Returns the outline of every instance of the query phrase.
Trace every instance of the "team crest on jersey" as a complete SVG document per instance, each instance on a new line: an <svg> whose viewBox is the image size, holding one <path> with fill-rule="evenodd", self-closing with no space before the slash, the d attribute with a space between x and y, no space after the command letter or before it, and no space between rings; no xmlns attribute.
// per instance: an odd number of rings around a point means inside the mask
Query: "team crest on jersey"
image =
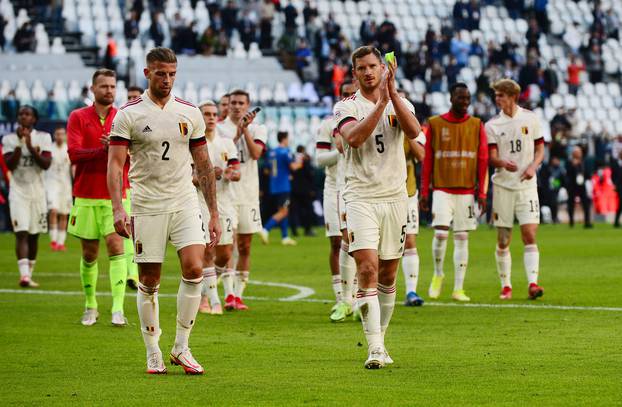
<svg viewBox="0 0 622 407"><path fill-rule="evenodd" d="M135 252L137 255L141 255L143 251L143 246L141 241L137 240L135 243Z"/></svg>
<svg viewBox="0 0 622 407"><path fill-rule="evenodd" d="M391 127L396 127L398 126L398 122L397 117L396 115L388 115L388 120Z"/></svg>
<svg viewBox="0 0 622 407"><path fill-rule="evenodd" d="M450 137L450 133L449 128L445 127L444 126L441 130L441 140L444 141L448 141Z"/></svg>
<svg viewBox="0 0 622 407"><path fill-rule="evenodd" d="M523 136L524 136L528 135L528 128L527 126L523 126L522 128L521 126L521 132Z"/></svg>
<svg viewBox="0 0 622 407"><path fill-rule="evenodd" d="M183 137L188 135L188 131L189 131L188 127L188 123L184 122L179 122L178 125L179 125L180 135Z"/></svg>

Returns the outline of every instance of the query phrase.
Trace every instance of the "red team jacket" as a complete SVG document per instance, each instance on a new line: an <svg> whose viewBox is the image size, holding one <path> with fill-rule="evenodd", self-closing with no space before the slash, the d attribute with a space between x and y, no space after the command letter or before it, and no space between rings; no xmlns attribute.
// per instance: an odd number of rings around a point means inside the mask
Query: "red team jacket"
<svg viewBox="0 0 622 407"><path fill-rule="evenodd" d="M74 111L70 114L67 125L67 136L68 152L71 163L76 166L73 193L73 197L93 199L110 199L107 184L107 172L108 152L101 142L101 137L110 133L112 123L117 111L113 106L107 116L103 127L94 106L88 106ZM124 169L124 190L129 188L128 176L129 164L127 160Z"/></svg>

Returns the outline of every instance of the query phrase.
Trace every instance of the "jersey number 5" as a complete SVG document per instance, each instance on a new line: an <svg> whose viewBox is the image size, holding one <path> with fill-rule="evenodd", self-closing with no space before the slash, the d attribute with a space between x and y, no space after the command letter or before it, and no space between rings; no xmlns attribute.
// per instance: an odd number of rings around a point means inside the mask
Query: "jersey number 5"
<svg viewBox="0 0 622 407"><path fill-rule="evenodd" d="M163 146L164 150L162 154L162 160L167 161L169 160L169 157L167 155L168 152L170 147L170 143L167 141L163 141L162 144L162 148Z"/></svg>
<svg viewBox="0 0 622 407"><path fill-rule="evenodd" d="M375 136L376 147L378 152L382 154L385 150L384 142L382 140L383 134L379 134Z"/></svg>

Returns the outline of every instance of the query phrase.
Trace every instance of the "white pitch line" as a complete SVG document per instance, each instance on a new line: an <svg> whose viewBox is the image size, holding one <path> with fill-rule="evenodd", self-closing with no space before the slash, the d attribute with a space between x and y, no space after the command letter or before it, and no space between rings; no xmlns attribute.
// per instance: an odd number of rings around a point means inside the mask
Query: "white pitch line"
<svg viewBox="0 0 622 407"><path fill-rule="evenodd" d="M570 310L587 311L599 311L622 312L622 307L581 306L546 305L514 304L496 304L474 303L467 304L461 303L426 302L426 306L450 307L465 308L485 308L536 309L559 310L566 311ZM68 296L83 296L83 291L36 290L30 289L0 289L0 294L16 294L39 295ZM290 302L327 303L331 303L335 300L306 298L291 299L292 297L277 298L263 297L250 297L244 297L249 300L264 301ZM176 298L177 294L173 293L159 293L159 297ZM98 292L97 295L102 296L110 296L111 292ZM280 283L271 283L271 285L278 286L287 286ZM132 292L127 292L126 295L131 296L137 296Z"/></svg>
<svg viewBox="0 0 622 407"><path fill-rule="evenodd" d="M276 300L285 302L302 300L315 294L315 291L309 287L285 283L271 282L253 280L249 280L247 284L275 287L280 287L298 291L298 293L290 296L276 299ZM65 273L37 272L35 276L48 277L79 278L79 273ZM160 279L171 280L179 280L180 276L164 275ZM102 279L109 275L102 273L98 277ZM13 275L16 273L0 272L0 275L7 274ZM246 297L246 298L263 300L261 297L257 298ZM265 300L275 300L270 298L265 298ZM36 290L29 290L35 292L39 292ZM56 295L64 295L62 294L53 294ZM49 293L53 291L45 291ZM59 293L64 291L58 291Z"/></svg>

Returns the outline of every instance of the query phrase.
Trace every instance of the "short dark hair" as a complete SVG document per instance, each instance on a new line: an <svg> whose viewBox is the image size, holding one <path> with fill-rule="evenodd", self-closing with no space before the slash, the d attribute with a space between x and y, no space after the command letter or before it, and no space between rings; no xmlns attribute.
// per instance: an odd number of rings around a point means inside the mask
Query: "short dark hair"
<svg viewBox="0 0 622 407"><path fill-rule="evenodd" d="M248 102L250 103L250 97L249 93L241 89L235 89L229 93L229 96L233 96L236 95L241 96L245 96Z"/></svg>
<svg viewBox="0 0 622 407"><path fill-rule="evenodd" d="M222 95L220 99L221 101L223 98L227 98L230 97L230 93L226 93Z"/></svg>
<svg viewBox="0 0 622 407"><path fill-rule="evenodd" d="M177 59L174 51L169 48L163 47L157 47L152 49L147 53L146 57L146 61L147 65L157 62L170 63L177 63Z"/></svg>
<svg viewBox="0 0 622 407"><path fill-rule="evenodd" d="M111 77L116 79L116 72L112 70L105 68L100 68L95 71L92 77L92 84L94 85L98 77L101 76Z"/></svg>
<svg viewBox="0 0 622 407"><path fill-rule="evenodd" d="M469 90L468 86L465 83L461 82L456 82L450 86L449 91L450 95L453 96L454 92L458 89L464 89Z"/></svg>
<svg viewBox="0 0 622 407"><path fill-rule="evenodd" d="M128 93L130 91L136 91L142 94L144 91L144 89L138 86L129 86L127 89Z"/></svg>
<svg viewBox="0 0 622 407"><path fill-rule="evenodd" d="M280 144L281 142L281 141L287 138L288 138L288 132L286 131L279 131L277 134L277 139Z"/></svg>
<svg viewBox="0 0 622 407"><path fill-rule="evenodd" d="M34 117L36 122L39 120L39 115L38 111L34 106L26 104L23 105L19 107L18 112L23 109L30 109Z"/></svg>
<svg viewBox="0 0 622 407"><path fill-rule="evenodd" d="M364 57L370 54L374 54L381 63L382 61L381 54L379 50L372 46L361 46L354 51L351 56L351 62L354 69L356 66L356 60Z"/></svg>
<svg viewBox="0 0 622 407"><path fill-rule="evenodd" d="M342 95L343 95L343 91L344 87L349 85L353 85L352 81L345 81L340 85L339 90L339 94Z"/></svg>

